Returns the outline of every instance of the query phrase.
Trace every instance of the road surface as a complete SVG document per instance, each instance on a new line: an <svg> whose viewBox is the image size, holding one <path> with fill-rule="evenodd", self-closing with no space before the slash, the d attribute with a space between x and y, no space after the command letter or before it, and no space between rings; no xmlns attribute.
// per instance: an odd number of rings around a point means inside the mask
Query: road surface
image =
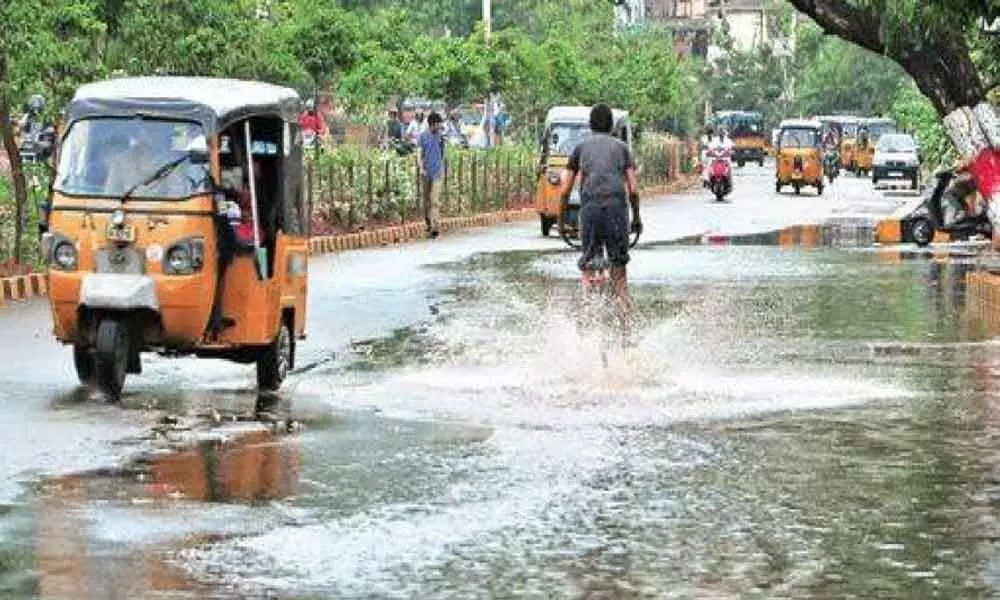
<svg viewBox="0 0 1000 600"><path fill-rule="evenodd" d="M645 203L645 234L629 268L642 328L634 347L613 353L605 369L593 330L576 327L576 257L555 238L542 239L536 222L457 233L437 240L313 258L307 341L299 347L298 368L276 401L254 396L252 368L221 362L149 357L142 376L129 379L122 407L107 405L77 388L69 351L52 342L46 304L41 300L0 311L0 400L1 459L0 596L7 598L477 598L666 598L985 597L996 593L996 552L993 548L997 414L991 386L1000 351L961 322L962 274L973 262L974 249L872 248L872 221L900 203L848 174L817 196L774 193L771 168L745 167L728 202L716 203L701 189Z"/></svg>

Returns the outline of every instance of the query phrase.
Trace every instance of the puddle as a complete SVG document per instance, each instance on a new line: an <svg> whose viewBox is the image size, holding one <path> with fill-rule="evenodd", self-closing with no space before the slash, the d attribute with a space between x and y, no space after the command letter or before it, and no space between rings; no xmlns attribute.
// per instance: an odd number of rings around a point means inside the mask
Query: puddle
<svg viewBox="0 0 1000 600"><path fill-rule="evenodd" d="M988 597L998 578L994 503L1000 498L999 407L994 389L1000 370L1000 346L965 319L966 274L977 265L979 250L961 246L872 248L870 224L845 222L741 236L706 236L636 248L630 274L639 330L631 347L611 350L607 368L600 361L601 340L580 313L575 253L558 249L486 253L438 265L435 276L451 282L428 300L434 311L309 364L293 394L261 413L234 395L203 436L163 429L190 446L145 456L119 468L43 482L26 503L0 515L4 594L44 588L52 598L75 585L97 597L277 597L291 599L326 597L574 597L641 598Z"/></svg>

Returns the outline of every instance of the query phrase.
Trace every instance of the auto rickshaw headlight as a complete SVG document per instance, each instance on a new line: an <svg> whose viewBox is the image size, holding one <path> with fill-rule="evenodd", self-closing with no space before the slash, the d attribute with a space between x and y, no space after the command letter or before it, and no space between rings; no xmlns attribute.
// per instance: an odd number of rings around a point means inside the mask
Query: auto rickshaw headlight
<svg viewBox="0 0 1000 600"><path fill-rule="evenodd" d="M204 240L200 238L191 238L180 241L169 248L164 255L163 273L172 275L191 274L200 271L204 263Z"/></svg>
<svg viewBox="0 0 1000 600"><path fill-rule="evenodd" d="M125 214L121 209L113 211L111 218L111 224L116 227L120 227L124 225L125 219Z"/></svg>
<svg viewBox="0 0 1000 600"><path fill-rule="evenodd" d="M547 177L549 183L552 185L561 185L561 175L558 171L550 170Z"/></svg>
<svg viewBox="0 0 1000 600"><path fill-rule="evenodd" d="M68 271L75 270L77 266L77 252L73 243L68 241L60 241L54 246L52 254L52 265L62 270Z"/></svg>

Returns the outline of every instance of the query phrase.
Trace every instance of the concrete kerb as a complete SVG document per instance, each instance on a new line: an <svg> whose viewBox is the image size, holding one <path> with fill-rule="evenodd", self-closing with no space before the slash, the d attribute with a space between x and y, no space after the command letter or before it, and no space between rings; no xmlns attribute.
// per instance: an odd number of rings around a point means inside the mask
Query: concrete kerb
<svg viewBox="0 0 1000 600"><path fill-rule="evenodd" d="M341 251L400 244L426 237L423 222L411 222L400 225L354 233L312 237L309 242L310 254L327 254ZM448 232L475 227L485 227L537 219L536 209L529 208L506 210L469 216L444 218L441 222L441 231ZM8 301L23 301L32 297L48 295L47 275L43 273L34 273L26 275L0 278L0 306L5 306ZM643 193L647 195L660 195L678 192L697 183L697 176L683 176L676 181L665 185L644 188Z"/></svg>

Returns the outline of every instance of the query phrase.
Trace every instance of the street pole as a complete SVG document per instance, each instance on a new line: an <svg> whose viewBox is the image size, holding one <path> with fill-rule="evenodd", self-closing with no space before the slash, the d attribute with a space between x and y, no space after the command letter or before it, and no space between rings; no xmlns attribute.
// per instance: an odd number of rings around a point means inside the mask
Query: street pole
<svg viewBox="0 0 1000 600"><path fill-rule="evenodd" d="M486 96L486 104L484 112L486 148L492 147L493 137L493 107L494 101L491 81L491 87ZM484 26L484 37L487 50L489 50L491 39L491 0L483 0L482 5L482 11Z"/></svg>

